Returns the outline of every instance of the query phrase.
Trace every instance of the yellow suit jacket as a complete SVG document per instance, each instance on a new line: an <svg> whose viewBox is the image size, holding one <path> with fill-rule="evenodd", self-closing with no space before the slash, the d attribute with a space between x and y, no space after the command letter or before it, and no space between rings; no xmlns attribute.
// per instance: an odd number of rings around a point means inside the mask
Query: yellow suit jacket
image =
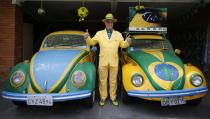
<svg viewBox="0 0 210 119"><path fill-rule="evenodd" d="M88 44L93 46L94 45L98 43L100 47L99 62L99 66L106 66L111 65L109 66L117 67L118 65L118 49L119 47L124 48L126 48L130 45L129 44L126 40L125 42L124 39L121 34L121 33L115 30L113 30L110 40L108 37L106 29L103 30L99 31L98 31L92 39L89 36L86 40Z"/></svg>

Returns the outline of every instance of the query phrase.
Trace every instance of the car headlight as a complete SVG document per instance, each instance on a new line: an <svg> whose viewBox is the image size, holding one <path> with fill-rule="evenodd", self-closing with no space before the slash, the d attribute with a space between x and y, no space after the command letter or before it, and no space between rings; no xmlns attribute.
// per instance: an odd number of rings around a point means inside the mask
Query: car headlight
<svg viewBox="0 0 210 119"><path fill-rule="evenodd" d="M80 70L76 71L73 73L71 80L72 78L72 82L74 86L78 88L84 85L86 81L86 76L84 72Z"/></svg>
<svg viewBox="0 0 210 119"><path fill-rule="evenodd" d="M203 80L201 76L197 75L192 75L191 78L191 83L192 85L197 87L201 86L201 85L203 82Z"/></svg>
<svg viewBox="0 0 210 119"><path fill-rule="evenodd" d="M134 74L131 79L132 84L137 87L141 86L143 83L143 77L139 74Z"/></svg>
<svg viewBox="0 0 210 119"><path fill-rule="evenodd" d="M21 86L25 81L25 74L21 71L17 71L13 73L10 79L10 82L12 86L16 88Z"/></svg>

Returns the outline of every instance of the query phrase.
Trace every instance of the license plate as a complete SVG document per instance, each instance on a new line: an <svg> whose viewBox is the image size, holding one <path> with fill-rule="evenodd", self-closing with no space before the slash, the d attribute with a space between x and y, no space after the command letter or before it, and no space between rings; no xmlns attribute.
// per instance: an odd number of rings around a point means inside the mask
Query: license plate
<svg viewBox="0 0 210 119"><path fill-rule="evenodd" d="M48 106L53 106L53 97L51 96L44 96L46 95L39 96L35 95L37 96L28 96L27 99L27 105L33 105Z"/></svg>
<svg viewBox="0 0 210 119"><path fill-rule="evenodd" d="M171 105L169 106L178 105L186 104L186 100L182 97L165 97L167 98L162 98L161 101L161 106L164 106Z"/></svg>

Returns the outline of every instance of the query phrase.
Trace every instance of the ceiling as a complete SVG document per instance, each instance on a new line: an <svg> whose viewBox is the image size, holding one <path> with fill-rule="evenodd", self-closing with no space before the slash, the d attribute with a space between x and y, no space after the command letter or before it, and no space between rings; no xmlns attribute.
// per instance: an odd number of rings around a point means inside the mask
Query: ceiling
<svg viewBox="0 0 210 119"><path fill-rule="evenodd" d="M42 16L37 14L37 10L41 5L41 1L39 0L22 0L19 4L23 10L25 15L24 15L26 19L32 20L44 23L55 22L77 22L79 18L77 15L77 9L83 5L83 4L82 0L62 0L58 1L54 0L43 0L42 5L43 3L43 7L46 11L46 14ZM130 0L128 3L128 0L88 0L84 1L84 6L86 6L89 11L88 17L84 19L89 23L94 22L101 22L101 19L104 18L105 14L108 12L112 12L116 18L117 18L120 23L127 23L128 21L128 7L139 5L138 0ZM155 0L147 0L147 2L141 2L140 4L145 6L148 7L162 8L167 8L168 10L168 20L171 21L191 11L197 7L201 4L200 0L182 0L182 2L178 0L158 0L161 1ZM140 0L143 1L145 0Z"/></svg>

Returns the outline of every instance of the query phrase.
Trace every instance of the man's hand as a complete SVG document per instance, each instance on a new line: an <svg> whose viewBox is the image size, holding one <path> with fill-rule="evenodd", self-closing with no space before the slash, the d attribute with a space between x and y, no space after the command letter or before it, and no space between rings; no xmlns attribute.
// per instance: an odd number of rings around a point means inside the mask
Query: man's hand
<svg viewBox="0 0 210 119"><path fill-rule="evenodd" d="M128 35L125 40L130 44L131 44L131 40L130 35Z"/></svg>
<svg viewBox="0 0 210 119"><path fill-rule="evenodd" d="M88 29L86 29L86 31L83 36L85 40L86 39L90 36L90 35L88 31Z"/></svg>

